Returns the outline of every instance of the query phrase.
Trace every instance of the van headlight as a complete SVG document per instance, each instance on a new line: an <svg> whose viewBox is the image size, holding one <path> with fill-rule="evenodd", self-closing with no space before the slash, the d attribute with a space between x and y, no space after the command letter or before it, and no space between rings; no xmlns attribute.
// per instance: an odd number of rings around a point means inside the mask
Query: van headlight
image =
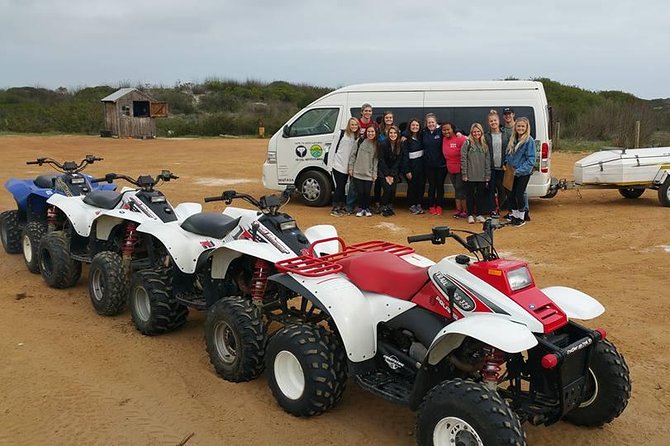
<svg viewBox="0 0 670 446"><path fill-rule="evenodd" d="M508 271L507 276L508 282L512 290L515 291L522 289L532 284L532 279L529 271L527 267L523 266L514 270Z"/></svg>
<svg viewBox="0 0 670 446"><path fill-rule="evenodd" d="M269 164L276 164L277 162L277 152L275 151L268 151L267 154L266 162Z"/></svg>

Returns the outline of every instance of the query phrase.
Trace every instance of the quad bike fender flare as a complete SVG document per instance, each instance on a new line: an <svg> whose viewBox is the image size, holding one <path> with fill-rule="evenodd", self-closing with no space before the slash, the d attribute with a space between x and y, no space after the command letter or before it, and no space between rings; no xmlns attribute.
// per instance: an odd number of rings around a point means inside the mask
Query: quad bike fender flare
<svg viewBox="0 0 670 446"><path fill-rule="evenodd" d="M94 221L96 228L96 237L100 240L108 240L111 233L114 228L125 221L131 221L140 224L154 220L141 213L122 209L114 209L100 212L94 219Z"/></svg>
<svg viewBox="0 0 670 446"><path fill-rule="evenodd" d="M188 202L178 204L174 209L174 212L177 217L179 221L182 221L194 214L202 212L202 206L200 203Z"/></svg>
<svg viewBox="0 0 670 446"><path fill-rule="evenodd" d="M38 196L46 201L54 192L50 189L43 189L36 186L32 180L24 180L15 178L11 178L5 182L5 188L11 193L15 200L20 211L25 211L27 206L28 199L32 195Z"/></svg>
<svg viewBox="0 0 670 446"><path fill-rule="evenodd" d="M532 348L538 344L536 337L525 325L512 321L508 316L489 314L483 314L466 317L453 322L444 327L435 337L427 353L428 364L434 365L438 363L451 352L460 346L465 337L470 337L508 353L518 353Z"/></svg>
<svg viewBox="0 0 670 446"><path fill-rule="evenodd" d="M56 207L66 216L70 224L77 234L83 237L88 237L94 222L96 216L100 209L89 205L83 202L84 196L69 197L58 194L53 194L47 201L48 204Z"/></svg>
<svg viewBox="0 0 670 446"><path fill-rule="evenodd" d="M315 277L311 278L288 273L272 275L270 279L283 285L312 302L330 316L342 340L349 360L356 363L362 362L373 358L377 352L377 325L381 322L385 322L414 307L414 303L378 294L362 292L342 274L334 274L322 277Z"/></svg>
<svg viewBox="0 0 670 446"><path fill-rule="evenodd" d="M304 231L304 234L311 244L312 243L329 238L333 238L338 236L336 228L332 225L327 225L315 225L308 228ZM337 240L332 240L328 242L319 243L314 250L320 254L333 254L340 251L340 247Z"/></svg>
<svg viewBox="0 0 670 446"><path fill-rule="evenodd" d="M252 257L265 260L273 264L278 261L295 257L295 253L282 253L271 245L267 243L261 243L243 239L238 239L230 242L226 242L212 253L212 279L221 279L225 278L229 267L233 260L244 255L248 255Z"/></svg>
<svg viewBox="0 0 670 446"><path fill-rule="evenodd" d="M546 295L566 314L569 319L589 320L597 317L604 313L605 309L603 305L594 298L581 291L572 288L559 286L552 286L540 290Z"/></svg>
<svg viewBox="0 0 670 446"><path fill-rule="evenodd" d="M147 234L159 241L164 245L173 261L180 271L187 274L194 274L199 260L204 253L224 244L221 240L216 239L191 233L182 229L177 221L165 223L161 221L152 221L146 221L137 227L137 232Z"/></svg>

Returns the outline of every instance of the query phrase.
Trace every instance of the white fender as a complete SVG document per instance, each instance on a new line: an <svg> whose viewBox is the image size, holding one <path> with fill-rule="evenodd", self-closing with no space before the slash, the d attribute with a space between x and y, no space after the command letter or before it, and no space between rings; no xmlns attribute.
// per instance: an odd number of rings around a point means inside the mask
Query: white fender
<svg viewBox="0 0 670 446"><path fill-rule="evenodd" d="M217 279L221 279L225 278L227 270L232 260L244 254L247 254L253 257L263 259L271 263L295 257L296 255L291 252L286 254L281 252L271 245L267 243L261 243L243 239L239 239L225 243L212 254L212 278Z"/></svg>
<svg viewBox="0 0 670 446"><path fill-rule="evenodd" d="M194 234L184 230L180 226L180 221L175 221L166 223L150 220L152 221L146 221L137 227L137 231L148 234L157 239L165 246L172 259L181 271L187 274L191 274L195 272L198 259L203 252L214 249L223 245L223 241L213 238Z"/></svg>
<svg viewBox="0 0 670 446"><path fill-rule="evenodd" d="M149 221L155 221L141 212L137 212L126 209L101 210L94 220L96 227L96 238L100 240L108 240L110 234L114 227L125 221L132 221L139 224Z"/></svg>
<svg viewBox="0 0 670 446"><path fill-rule="evenodd" d="M523 324L512 321L508 316L489 314L476 314L453 322L443 328L435 337L429 349L428 360L431 365L435 365L452 351L459 347L465 337L472 337L501 350L508 353L518 353L529 349L538 344L537 340L533 333Z"/></svg>
<svg viewBox="0 0 670 446"><path fill-rule="evenodd" d="M415 306L414 303L379 294L362 292L342 274L334 274L323 277L310 278L289 273L289 275L313 294L325 308L331 316L339 332L349 359L353 362L360 362L374 357L376 353L377 341L377 325L381 322L387 321Z"/></svg>
<svg viewBox="0 0 670 446"><path fill-rule="evenodd" d="M100 212L100 208L89 205L83 202L84 196L69 197L58 194L53 194L47 201L48 204L53 205L62 211L68 219L72 227L79 236L88 237L95 217Z"/></svg>
<svg viewBox="0 0 670 446"><path fill-rule="evenodd" d="M194 214L202 212L202 206L200 203L188 202L178 204L174 209L174 212L178 220L182 221Z"/></svg>
<svg viewBox="0 0 670 446"><path fill-rule="evenodd" d="M596 299L578 290L572 288L559 286L551 286L540 290L549 297L570 319L589 320L597 317L604 313L605 309Z"/></svg>
<svg viewBox="0 0 670 446"><path fill-rule="evenodd" d="M317 225L307 228L304 232L304 234L310 243L328 238L337 237L337 229L332 225ZM337 240L320 243L316 246L316 252L318 253L331 254L339 252L341 248Z"/></svg>

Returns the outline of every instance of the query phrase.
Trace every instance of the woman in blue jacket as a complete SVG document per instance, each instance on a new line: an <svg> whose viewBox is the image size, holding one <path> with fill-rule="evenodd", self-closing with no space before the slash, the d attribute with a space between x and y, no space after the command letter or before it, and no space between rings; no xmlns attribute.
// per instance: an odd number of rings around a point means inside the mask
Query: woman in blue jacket
<svg viewBox="0 0 670 446"><path fill-rule="evenodd" d="M511 167L515 170L513 186L508 198L511 211L511 223L515 226L521 226L525 224L524 217L524 194L531 176L535 164L536 154L535 142L531 135L530 123L528 118L522 117L516 121L514 131L507 146L506 165Z"/></svg>
<svg viewBox="0 0 670 446"><path fill-rule="evenodd" d="M435 215L442 215L444 198L444 181L447 173L446 166L446 162L442 150L442 135L441 130L438 125L436 116L432 113L427 113L425 120L426 124L421 133L421 142L424 153L424 170L428 183L428 197L429 213Z"/></svg>

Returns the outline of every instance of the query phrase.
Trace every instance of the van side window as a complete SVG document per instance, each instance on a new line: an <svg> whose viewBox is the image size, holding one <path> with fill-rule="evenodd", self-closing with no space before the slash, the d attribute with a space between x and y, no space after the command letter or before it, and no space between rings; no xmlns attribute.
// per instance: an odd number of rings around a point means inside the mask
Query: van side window
<svg viewBox="0 0 670 446"><path fill-rule="evenodd" d="M329 134L334 133L339 112L339 108L321 108L319 109L312 109L307 111L293 122L290 126L288 134L289 137L296 137L312 135Z"/></svg>

